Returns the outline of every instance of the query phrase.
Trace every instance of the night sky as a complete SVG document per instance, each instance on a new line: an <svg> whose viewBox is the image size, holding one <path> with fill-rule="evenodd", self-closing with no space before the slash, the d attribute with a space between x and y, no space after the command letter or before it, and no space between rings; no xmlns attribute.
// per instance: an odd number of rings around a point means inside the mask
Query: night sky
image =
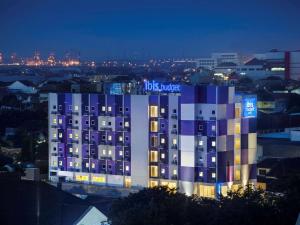
<svg viewBox="0 0 300 225"><path fill-rule="evenodd" d="M67 51L80 52L82 58L89 59L122 58L181 57L207 56L212 52L230 51L243 53L262 52L275 48L285 50L293 50L300 49L300 0L200 0L196 1L186 0L179 1L175 0L154 0L148 1L136 0L5 0L0 0L0 51L7 55L14 52L22 56L31 56L37 49L43 57L54 51L59 57Z"/></svg>

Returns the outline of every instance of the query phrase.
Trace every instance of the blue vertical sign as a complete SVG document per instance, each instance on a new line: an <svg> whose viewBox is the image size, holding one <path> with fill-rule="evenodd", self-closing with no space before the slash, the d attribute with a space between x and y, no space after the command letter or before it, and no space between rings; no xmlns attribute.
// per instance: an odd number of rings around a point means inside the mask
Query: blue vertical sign
<svg viewBox="0 0 300 225"><path fill-rule="evenodd" d="M257 117L257 100L256 96L243 96L243 117Z"/></svg>

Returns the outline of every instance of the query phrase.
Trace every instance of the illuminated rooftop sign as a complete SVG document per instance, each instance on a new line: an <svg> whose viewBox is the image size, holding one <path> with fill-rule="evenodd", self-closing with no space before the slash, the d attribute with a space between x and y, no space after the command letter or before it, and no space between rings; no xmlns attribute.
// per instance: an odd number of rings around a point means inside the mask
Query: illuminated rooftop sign
<svg viewBox="0 0 300 225"><path fill-rule="evenodd" d="M257 100L256 96L244 96L243 99L243 117L256 117L257 115Z"/></svg>
<svg viewBox="0 0 300 225"><path fill-rule="evenodd" d="M161 83L154 81L145 81L144 83L144 87L145 91L158 92L167 92L176 93L181 92L181 85L177 84L167 83Z"/></svg>

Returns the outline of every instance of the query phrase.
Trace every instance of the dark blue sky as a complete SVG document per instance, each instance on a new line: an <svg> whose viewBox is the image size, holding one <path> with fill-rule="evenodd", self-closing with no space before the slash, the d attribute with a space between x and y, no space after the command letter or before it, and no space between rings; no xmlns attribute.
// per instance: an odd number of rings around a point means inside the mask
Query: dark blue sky
<svg viewBox="0 0 300 225"><path fill-rule="evenodd" d="M18 55L29 56L36 50L40 51L44 57L50 52L54 52L59 56L70 50L80 52L82 58L94 58L101 59L105 58L146 57L158 57L205 56L212 52L227 51L235 51L243 53L263 52L273 48L294 50L300 48L300 0L184 0L180 1L174 0L106 0L0 0L0 51L7 55L16 51Z"/></svg>

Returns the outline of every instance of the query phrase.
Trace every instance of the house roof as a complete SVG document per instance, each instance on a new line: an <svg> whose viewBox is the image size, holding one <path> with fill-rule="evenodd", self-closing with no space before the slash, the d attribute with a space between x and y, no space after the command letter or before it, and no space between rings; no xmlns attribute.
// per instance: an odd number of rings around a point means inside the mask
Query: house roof
<svg viewBox="0 0 300 225"><path fill-rule="evenodd" d="M1 189L0 196L2 203L0 206L1 220L1 224L5 225L6 224L12 225L17 224L27 225L37 224L37 215L39 212L39 224L47 225L58 224L67 225L72 224L76 221L88 210L91 205L89 201L83 200L63 191L57 189L57 188L42 182L38 183L29 181L17 180L10 181L6 180L0 180Z"/></svg>
<svg viewBox="0 0 300 225"><path fill-rule="evenodd" d="M264 60L256 59L258 58L253 58L251 59L244 64L249 66L252 65L254 66L255 65L266 65L266 62Z"/></svg>

